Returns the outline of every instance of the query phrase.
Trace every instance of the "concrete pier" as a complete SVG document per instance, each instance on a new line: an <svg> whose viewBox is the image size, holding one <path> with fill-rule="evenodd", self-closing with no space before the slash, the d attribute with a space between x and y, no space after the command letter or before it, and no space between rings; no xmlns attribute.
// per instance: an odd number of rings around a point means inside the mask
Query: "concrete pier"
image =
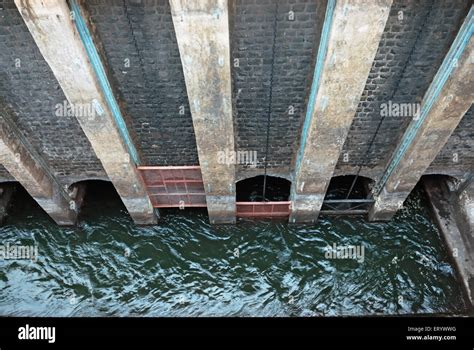
<svg viewBox="0 0 474 350"><path fill-rule="evenodd" d="M113 95L102 63L98 57L91 63L90 51L86 50L74 22L77 21L85 26L81 13L77 13L73 16L66 0L54 0L46 1L36 0L28 1L16 0L15 3L44 58L53 72L70 104L90 113L76 113L76 117L109 178L117 191L134 222L138 224L151 224L156 223L156 217L143 183L136 169L136 164L139 160L137 152L129 135L127 128L120 115L120 109ZM95 51L93 43L89 50ZM82 33L84 38L87 34Z"/></svg>
<svg viewBox="0 0 474 350"><path fill-rule="evenodd" d="M206 198L209 217L211 223L235 223L236 219L235 188L235 164L227 164L221 161L220 152L235 152L234 139L234 129L232 112L228 3L224 0L187 1L171 0L171 11L182 63L193 123Z"/></svg>
<svg viewBox="0 0 474 350"><path fill-rule="evenodd" d="M464 289L465 290L472 307L474 307L474 185L472 184L460 193L449 190L454 185L448 183L445 177L427 177L422 179L424 188L429 200L433 216L448 247L451 256L455 264Z"/></svg>
<svg viewBox="0 0 474 350"><path fill-rule="evenodd" d="M75 202L64 190L40 156L21 134L14 124L6 114L6 111L2 111L0 118L0 162L7 170L26 190L47 214L59 225L71 225L75 224L77 218L77 214Z"/></svg>
<svg viewBox="0 0 474 350"><path fill-rule="evenodd" d="M473 148L474 107L462 116L472 101L472 47L473 9L469 1L439 2L376 0L276 1L177 0L108 2L77 0L5 0L0 7L0 61L2 67L0 97L13 112L14 122L62 186L93 180L111 181L135 223L155 224L154 207L183 206L169 199L160 203L154 199L170 194L188 204L207 206L211 223L234 223L236 214L236 181L265 174L290 180L291 189L285 213L293 223L315 223L330 183L338 187L336 177L357 175L372 180L377 190L373 192L372 220L390 220L422 175L441 174L462 178L474 167ZM137 169L148 167L184 167L200 167L202 175L197 181L174 173L171 177L181 183L166 188L156 179L145 186ZM0 165L0 182L16 180Z"/></svg>
<svg viewBox="0 0 474 350"><path fill-rule="evenodd" d="M472 73L474 49L474 38L471 33L474 25L474 12L472 8L457 35L455 40L423 98L420 115L411 121L380 180L375 184L374 193L375 202L369 213L369 220L374 221L385 221L391 219L436 157L474 101L474 77Z"/></svg>
<svg viewBox="0 0 474 350"><path fill-rule="evenodd" d="M384 1L329 1L327 8L307 110L295 167L291 191L292 209L290 219L290 223L310 223L316 220L342 148L353 119L386 23L390 10L391 0Z"/></svg>

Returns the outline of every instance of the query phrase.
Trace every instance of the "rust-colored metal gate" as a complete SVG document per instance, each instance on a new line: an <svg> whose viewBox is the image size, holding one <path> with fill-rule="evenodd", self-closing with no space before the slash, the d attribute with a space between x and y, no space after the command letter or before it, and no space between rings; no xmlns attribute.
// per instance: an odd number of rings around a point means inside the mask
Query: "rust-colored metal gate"
<svg viewBox="0 0 474 350"><path fill-rule="evenodd" d="M207 207L204 187L201 173L200 166L140 166L137 168L143 179L152 204L156 208L170 208L177 207L181 208L192 207Z"/></svg>
<svg viewBox="0 0 474 350"><path fill-rule="evenodd" d="M274 202L236 202L237 210L236 217L254 217L258 218L287 217L290 215L290 201L278 201Z"/></svg>
<svg viewBox="0 0 474 350"><path fill-rule="evenodd" d="M207 207L206 198L200 167L201 166L138 166L138 170L144 182L152 204L156 208L166 208ZM290 213L290 201L280 201L276 202L236 202L237 213L237 217L259 218L288 217Z"/></svg>

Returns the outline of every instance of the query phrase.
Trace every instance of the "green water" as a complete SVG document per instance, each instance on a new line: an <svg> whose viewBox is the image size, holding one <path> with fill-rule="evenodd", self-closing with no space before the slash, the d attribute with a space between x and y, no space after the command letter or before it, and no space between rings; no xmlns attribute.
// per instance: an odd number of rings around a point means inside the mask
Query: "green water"
<svg viewBox="0 0 474 350"><path fill-rule="evenodd" d="M38 245L38 260L0 260L0 315L71 316L143 315L153 316L287 316L437 313L461 314L465 312L465 304L445 247L427 211L422 194L418 193L410 198L406 206L390 224L369 224L361 218L322 217L314 226L293 226L283 222L259 221L241 221L235 226L209 226L205 211L162 210L161 225L152 227L135 227L116 198L88 198L78 226L74 228L58 228L30 201L17 197L7 224L0 229L2 244L16 242L26 245ZM364 262L349 259L327 259L325 251L332 244L364 246Z"/></svg>

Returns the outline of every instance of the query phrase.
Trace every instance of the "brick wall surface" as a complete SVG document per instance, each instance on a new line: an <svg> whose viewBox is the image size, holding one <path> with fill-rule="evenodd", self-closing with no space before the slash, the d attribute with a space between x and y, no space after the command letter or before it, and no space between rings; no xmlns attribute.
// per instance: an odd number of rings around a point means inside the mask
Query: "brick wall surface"
<svg viewBox="0 0 474 350"><path fill-rule="evenodd" d="M87 7L92 23L95 27L98 38L102 44L113 84L125 108L126 117L130 120L131 131L136 137L137 148L141 151L143 165L194 165L199 163L192 120L188 104L185 83L168 0L158 0L138 1L92 0L87 2Z"/></svg>
<svg viewBox="0 0 474 350"><path fill-rule="evenodd" d="M273 64L273 86L272 90L268 161L268 168L285 168L289 171L299 140L299 135L305 111L306 100L311 83L315 56L319 41L319 35L324 19L325 1L289 0L279 1L277 15L274 56L273 60L274 15L277 9L275 1L238 0L233 3L233 17L231 25L231 46L234 107L236 138L236 149L243 151L256 151L259 163L258 168L262 168L265 155L268 111L269 107L271 74Z"/></svg>
<svg viewBox="0 0 474 350"><path fill-rule="evenodd" d="M464 173L474 171L474 107L472 106L466 113L443 148L432 163L426 173L436 172L440 169L445 169L454 175L461 175Z"/></svg>
<svg viewBox="0 0 474 350"><path fill-rule="evenodd" d="M65 97L50 68L43 58L16 7L13 0L0 0L0 102L12 110L12 118L32 145L42 156L54 174L65 181L71 177L94 176L105 176L103 169L75 117L61 116L56 116L56 104L63 104Z"/></svg>
<svg viewBox="0 0 474 350"><path fill-rule="evenodd" d="M413 103L420 102L454 39L470 7L470 1L462 0L449 1L445 0L394 0L388 20L352 125L335 171L352 167L355 171L360 164L364 166L363 172L370 172L370 168L379 168L373 176L378 177L389 159L396 145L410 121L409 117L382 117L380 105L390 100L394 103ZM463 154L470 151L460 145L458 151ZM344 161L344 153L348 154L348 162ZM368 148L373 139L373 146ZM374 137L380 122L379 130Z"/></svg>
<svg viewBox="0 0 474 350"><path fill-rule="evenodd" d="M271 76L273 70L268 162L269 172L288 177L298 145L326 5L324 1L308 0L281 0L278 4L274 52L273 45L276 2L268 0L230 0L230 29L232 81L236 149L242 151L257 151L258 169L238 166L239 178L262 173L265 150ZM121 103L144 164L151 165L187 165L198 164L196 145L180 58L169 7L168 0L91 0L86 2L86 8L109 70L111 82ZM363 173L377 179L383 170L397 143L409 123L410 117L380 117L380 103L414 103L420 101L439 67L470 7L470 0L395 0L353 122L336 169L336 174L353 173L363 164ZM55 116L55 106L65 100L64 94L36 46L12 0L0 0L0 97L14 113L14 119L32 144L44 157L54 173L61 178L104 177L104 172L75 118ZM445 169L458 174L473 168L473 113L471 108L427 172ZM0 181L10 178L6 170L0 167ZM371 150L367 149L378 128ZM348 161L344 161L344 152L348 155Z"/></svg>

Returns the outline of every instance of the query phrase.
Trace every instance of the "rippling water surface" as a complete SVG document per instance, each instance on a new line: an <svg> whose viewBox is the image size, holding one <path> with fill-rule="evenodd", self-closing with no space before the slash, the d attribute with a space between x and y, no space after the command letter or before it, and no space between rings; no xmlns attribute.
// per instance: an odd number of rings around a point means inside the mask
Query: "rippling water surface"
<svg viewBox="0 0 474 350"><path fill-rule="evenodd" d="M425 208L422 195L418 194L410 198L406 208L389 224L369 224L362 218L322 217L315 226L293 226L283 222L259 221L241 221L235 226L209 226L205 211L163 211L160 226L136 228L115 198L89 198L76 228L58 228L32 202L17 198L7 225L0 229L1 241L26 245L37 244L39 255L37 261L21 260L0 260L0 315L73 316L141 315L152 316L288 316L427 313L463 313L465 308L460 288L440 237ZM326 247L334 245L364 245L365 261L329 259L325 257Z"/></svg>

